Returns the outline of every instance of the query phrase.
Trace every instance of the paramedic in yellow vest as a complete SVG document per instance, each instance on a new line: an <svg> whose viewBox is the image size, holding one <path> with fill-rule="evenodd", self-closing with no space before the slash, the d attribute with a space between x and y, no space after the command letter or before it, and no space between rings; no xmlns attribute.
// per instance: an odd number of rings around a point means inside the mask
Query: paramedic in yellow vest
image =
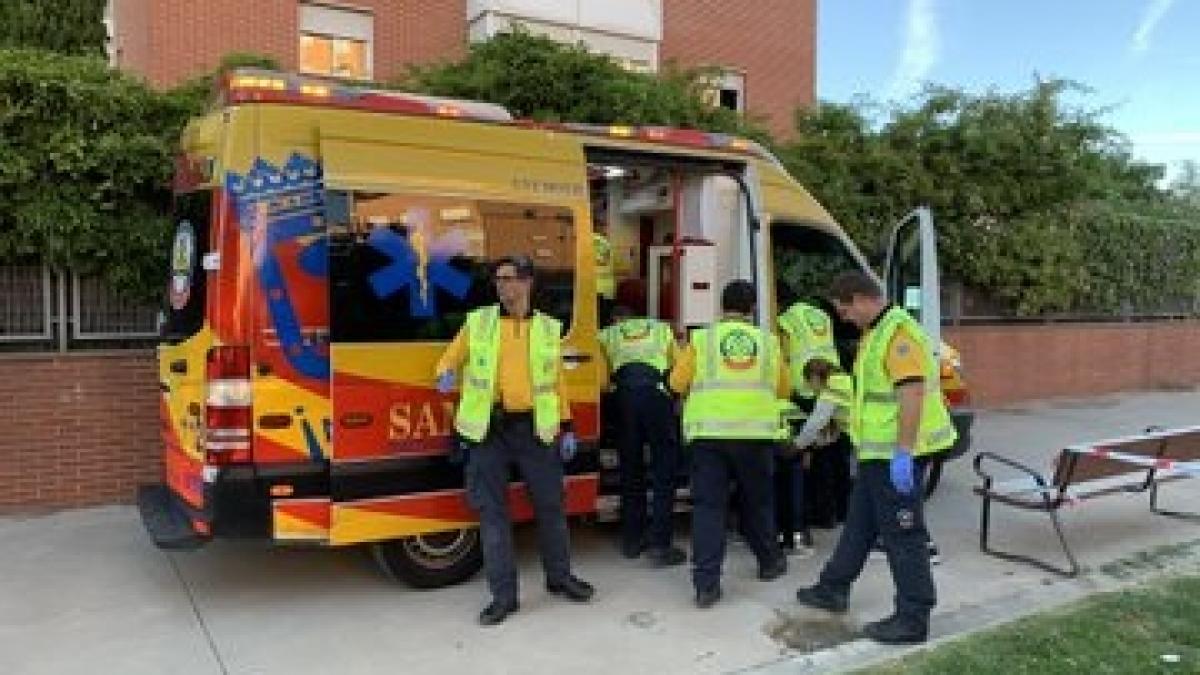
<svg viewBox="0 0 1200 675"><path fill-rule="evenodd" d="M843 466L842 474L847 474L840 486L843 493L848 489L848 470L844 456L839 456L836 448L822 448L803 453L784 453L777 457L774 474L775 517L781 546L789 553L810 553L812 544L810 524L833 527L836 515L835 492L840 475L836 470L838 461ZM839 361L834 343L832 322L824 310L806 302L800 301L792 304L778 319L783 347L788 358L793 404L806 415L813 410L815 393L803 375L806 364L818 358L834 363Z"/></svg>
<svg viewBox="0 0 1200 675"><path fill-rule="evenodd" d="M458 371L462 370L460 398L455 419L456 442L466 449L466 493L469 504L479 513L485 572L492 600L478 617L482 625L498 624L518 609L518 578L514 557L508 497L511 467L518 468L535 514L547 591L577 602L589 601L595 592L592 586L572 575L569 547L569 536L564 507L564 464L575 454L576 444L562 387L560 350L561 324L555 319L532 309L533 261L524 256L500 259L495 266L493 277L500 303L471 311L464 325L437 364L437 389L444 393L453 389Z"/></svg>
<svg viewBox="0 0 1200 675"><path fill-rule="evenodd" d="M605 327L611 324L616 292L616 286L613 250L607 235L607 228L603 221L598 220L594 221L593 248L595 266L595 278L598 306L598 314L600 325Z"/></svg>
<svg viewBox="0 0 1200 675"><path fill-rule="evenodd" d="M736 483L739 499L740 522L747 542L757 559L759 580L769 581L784 575L788 566L776 538L772 509L772 463L776 448L786 432L779 415L790 389L786 365L778 338L753 323L756 300L755 287L745 280L729 282L722 294L723 317L712 326L695 330L670 376L670 388L684 396L683 433L692 453L693 520L692 525L693 582L697 607L708 608L720 600L730 482Z"/></svg>
<svg viewBox="0 0 1200 675"><path fill-rule="evenodd" d="M601 331L599 337L615 389L621 488L621 551L626 558L638 558L644 550L653 564L663 567L677 565L687 561L686 552L672 545L672 517L679 457L676 420L673 402L666 388L666 377L678 354L674 333L667 323L655 319L634 316L630 308L619 304L614 311L615 324ZM649 445L652 498L647 529L646 449Z"/></svg>
<svg viewBox="0 0 1200 675"><path fill-rule="evenodd" d="M922 484L913 459L947 448L957 437L943 399L933 349L920 325L902 308L888 304L875 280L861 272L846 272L834 280L829 293L840 316L863 330L854 364L854 394L849 424L858 459L858 471L846 520L837 545L815 585L798 590L797 599L803 604L835 612L845 612L850 588L860 574L877 534L882 539L896 590L894 614L862 627L864 636L886 644L915 644L927 640L929 617L936 600L927 544L928 538L922 511Z"/></svg>
<svg viewBox="0 0 1200 675"><path fill-rule="evenodd" d="M849 428L850 414L853 403L853 384L852 377L824 358L813 358L804 366L803 375L807 384L816 395L814 407L805 419L802 427L791 441L793 451L802 451L815 446L827 446Z"/></svg>

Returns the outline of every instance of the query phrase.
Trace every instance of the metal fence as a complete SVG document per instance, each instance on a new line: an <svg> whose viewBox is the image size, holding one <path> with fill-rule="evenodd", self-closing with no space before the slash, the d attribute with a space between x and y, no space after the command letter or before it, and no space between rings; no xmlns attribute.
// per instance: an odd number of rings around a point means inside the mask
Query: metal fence
<svg viewBox="0 0 1200 675"><path fill-rule="evenodd" d="M0 351L40 351L106 348L140 348L152 344L157 334L159 308L131 301L110 290L100 279L33 265L0 266Z"/></svg>

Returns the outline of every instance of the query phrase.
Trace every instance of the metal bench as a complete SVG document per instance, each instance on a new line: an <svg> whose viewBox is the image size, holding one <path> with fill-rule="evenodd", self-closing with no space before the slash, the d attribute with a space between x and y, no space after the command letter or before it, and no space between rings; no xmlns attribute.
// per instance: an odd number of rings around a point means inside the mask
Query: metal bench
<svg viewBox="0 0 1200 675"><path fill-rule="evenodd" d="M1148 492L1151 513L1189 519L1200 518L1198 514L1160 508L1159 489L1163 483L1200 476L1200 426L1170 430L1152 427L1145 434L1066 447L1057 455L1050 478L1015 460L990 452L981 452L974 458L974 470L983 482L973 490L981 497L980 548L985 553L1007 560L1030 564L1060 575L1072 577L1079 573L1080 567L1068 544L1057 514L1058 509L1110 494ZM991 510L993 501L1020 509L1043 512L1048 515L1069 566L1060 567L1031 556L996 550L989 545ZM996 468L1005 468L1024 475L998 482L994 475Z"/></svg>

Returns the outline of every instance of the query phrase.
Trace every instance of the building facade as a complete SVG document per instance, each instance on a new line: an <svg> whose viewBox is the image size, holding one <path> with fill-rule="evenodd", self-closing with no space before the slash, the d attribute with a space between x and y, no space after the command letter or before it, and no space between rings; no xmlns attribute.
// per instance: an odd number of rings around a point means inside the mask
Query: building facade
<svg viewBox="0 0 1200 675"><path fill-rule="evenodd" d="M724 73L714 93L715 103L764 117L777 134L789 131L793 110L814 101L816 0L755 0L749 3L720 0L355 0L351 3L298 0L205 0L110 0L106 18L110 31L109 57L116 66L142 75L155 85L166 86L213 69L227 53L247 52L271 55L286 69L341 78L385 80L402 74L408 65L459 59L465 52L469 40L485 39L518 23L530 30L565 42L582 43L592 51L609 54L633 71L657 71L671 61L685 67L713 66Z"/></svg>

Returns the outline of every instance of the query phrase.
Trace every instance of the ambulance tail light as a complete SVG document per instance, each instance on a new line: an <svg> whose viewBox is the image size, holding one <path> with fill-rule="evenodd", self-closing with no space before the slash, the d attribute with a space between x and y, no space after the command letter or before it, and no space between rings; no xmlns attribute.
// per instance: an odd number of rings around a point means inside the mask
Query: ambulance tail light
<svg viewBox="0 0 1200 675"><path fill-rule="evenodd" d="M244 463L251 461L252 390L250 376L250 352L248 347L218 346L209 351L206 367L206 390L205 423L203 438L206 464L217 465Z"/></svg>

